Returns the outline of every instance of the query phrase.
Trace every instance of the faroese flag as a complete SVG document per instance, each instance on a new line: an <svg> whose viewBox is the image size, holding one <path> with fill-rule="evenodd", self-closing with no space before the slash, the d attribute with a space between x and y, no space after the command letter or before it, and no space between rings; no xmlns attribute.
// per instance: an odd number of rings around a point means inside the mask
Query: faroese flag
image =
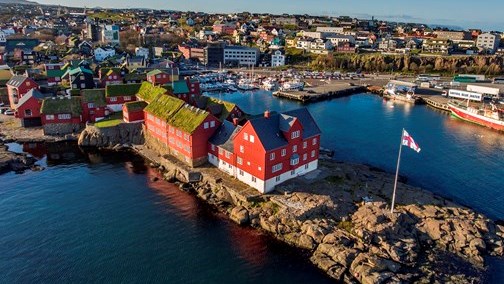
<svg viewBox="0 0 504 284"><path fill-rule="evenodd" d="M412 149L418 153L421 149L411 136L410 136L406 130L403 130L403 132L402 145L410 147Z"/></svg>

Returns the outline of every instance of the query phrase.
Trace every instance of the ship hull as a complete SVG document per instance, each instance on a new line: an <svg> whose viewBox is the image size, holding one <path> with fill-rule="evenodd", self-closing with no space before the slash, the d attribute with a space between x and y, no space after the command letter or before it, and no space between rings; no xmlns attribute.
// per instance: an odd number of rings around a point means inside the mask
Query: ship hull
<svg viewBox="0 0 504 284"><path fill-rule="evenodd" d="M452 115L462 120L490 128L500 131L504 131L504 121L494 119L480 115L472 113L468 111L457 107L452 105L448 105L452 114Z"/></svg>

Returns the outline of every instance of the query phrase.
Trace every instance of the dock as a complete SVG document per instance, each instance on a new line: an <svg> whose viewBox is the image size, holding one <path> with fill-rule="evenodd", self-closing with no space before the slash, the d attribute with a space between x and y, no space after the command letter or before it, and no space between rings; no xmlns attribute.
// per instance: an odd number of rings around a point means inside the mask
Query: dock
<svg viewBox="0 0 504 284"><path fill-rule="evenodd" d="M308 88L302 91L282 91L274 92L273 95L279 97L294 100L300 101L304 103L318 101L327 99L343 97L362 92L366 92L366 87L362 86L357 86L352 84L344 83L337 84L330 84L313 87Z"/></svg>
<svg viewBox="0 0 504 284"><path fill-rule="evenodd" d="M449 98L443 96L435 95L434 96L420 95L420 96L426 103L428 105L434 108L449 112L450 112L448 105Z"/></svg>

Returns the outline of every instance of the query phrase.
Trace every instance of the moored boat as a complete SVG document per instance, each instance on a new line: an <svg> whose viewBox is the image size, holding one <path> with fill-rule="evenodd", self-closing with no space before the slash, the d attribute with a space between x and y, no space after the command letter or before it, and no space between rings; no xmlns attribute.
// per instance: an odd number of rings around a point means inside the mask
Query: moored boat
<svg viewBox="0 0 504 284"><path fill-rule="evenodd" d="M402 101L414 104L420 104L423 102L421 98L410 92L404 92L406 93L398 92L394 92L390 90L385 90L383 94L383 97L394 100Z"/></svg>
<svg viewBox="0 0 504 284"><path fill-rule="evenodd" d="M489 108L478 108L466 105L460 102L450 101L448 105L453 116L463 120L494 129L500 131L504 131L504 109L499 109L496 105L492 104Z"/></svg>

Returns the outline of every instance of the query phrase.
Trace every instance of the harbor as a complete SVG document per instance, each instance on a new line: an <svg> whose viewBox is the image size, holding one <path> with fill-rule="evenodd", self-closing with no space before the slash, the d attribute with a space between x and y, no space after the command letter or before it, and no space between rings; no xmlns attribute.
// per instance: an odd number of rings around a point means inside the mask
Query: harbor
<svg viewBox="0 0 504 284"><path fill-rule="evenodd" d="M364 86L356 86L352 84L348 83L338 83L336 84L331 84L314 87L307 88L301 91L279 91L273 92L273 96L299 101L304 103L309 102L313 102L327 99L338 98L364 92L367 90Z"/></svg>

